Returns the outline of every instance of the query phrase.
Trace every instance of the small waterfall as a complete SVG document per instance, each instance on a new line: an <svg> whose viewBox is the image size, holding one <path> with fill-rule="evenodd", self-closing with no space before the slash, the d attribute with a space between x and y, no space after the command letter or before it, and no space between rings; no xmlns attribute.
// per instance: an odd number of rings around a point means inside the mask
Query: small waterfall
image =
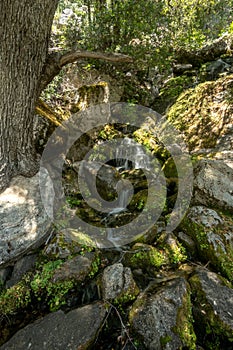
<svg viewBox="0 0 233 350"><path fill-rule="evenodd" d="M144 168L142 169L150 170L151 168L150 159L145 153L142 146L138 144L133 140L127 137L122 140L121 144L116 150L116 167L120 170L129 170L129 166L130 160L133 164L133 168L135 169L139 169Z"/></svg>
<svg viewBox="0 0 233 350"><path fill-rule="evenodd" d="M125 170L138 169L151 170L152 168L151 161L150 157L146 154L144 149L142 145L138 144L132 139L126 137L121 141L120 145L116 148L115 155L115 166L120 172ZM133 195L132 183L130 187L124 182L117 191L118 193L118 197L117 206L109 212L103 221L105 224L107 236L107 240L115 247L119 246L120 241L120 237L114 237L114 229L108 226L109 221L110 221L119 215L123 212L127 210L127 206L129 203Z"/></svg>
<svg viewBox="0 0 233 350"><path fill-rule="evenodd" d="M118 203L119 203L118 207L117 207L110 211L108 215L117 214L122 212L126 210L128 208L126 208L129 202L129 198L132 197L132 191L130 187L130 189L126 188L125 190L124 188L120 191L119 196Z"/></svg>
<svg viewBox="0 0 233 350"><path fill-rule="evenodd" d="M125 137L121 142L120 146L116 150L116 166L118 170L122 171L126 170L130 170L129 162L133 163L133 169L143 169L150 170L151 168L150 159L145 153L142 146L138 144L132 139ZM132 189L125 186L119 192L118 206L111 211L108 215L118 214L126 210L129 200L132 195Z"/></svg>
<svg viewBox="0 0 233 350"><path fill-rule="evenodd" d="M112 243L113 247L117 248L119 247L118 243L119 239L119 237L115 237L113 236L113 232L114 232L112 228L106 228L107 234L107 240Z"/></svg>

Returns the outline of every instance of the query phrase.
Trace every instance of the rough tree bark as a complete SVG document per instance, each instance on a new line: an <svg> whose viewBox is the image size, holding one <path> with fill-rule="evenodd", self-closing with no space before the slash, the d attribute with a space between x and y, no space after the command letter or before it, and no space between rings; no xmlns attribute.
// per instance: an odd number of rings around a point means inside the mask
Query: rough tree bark
<svg viewBox="0 0 233 350"><path fill-rule="evenodd" d="M38 169L37 158L34 147L33 140L33 118L35 107L35 103L38 97L38 91L41 73L46 60L51 27L58 0L35 0L31 1L27 0L0 0L0 33L1 37L0 54L0 166L0 190L4 189L7 185L11 177L17 174L21 174L25 176L32 176Z"/></svg>
<svg viewBox="0 0 233 350"><path fill-rule="evenodd" d="M0 0L0 33L1 37L0 54L0 171L0 192L8 185L11 178L16 175L32 176L37 172L39 163L37 157L34 146L33 137L33 118L35 109L40 93L47 85L60 71L66 64L74 62L81 58L90 58L101 59L113 62L129 62L133 60L126 55L83 51L72 52L64 54L48 54L48 47L52 24L56 8L59 0Z"/></svg>

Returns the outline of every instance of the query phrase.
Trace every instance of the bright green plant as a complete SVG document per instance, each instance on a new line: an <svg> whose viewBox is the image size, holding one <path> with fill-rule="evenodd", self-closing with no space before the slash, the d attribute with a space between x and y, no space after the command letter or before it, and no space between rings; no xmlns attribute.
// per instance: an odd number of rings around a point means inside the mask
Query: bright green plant
<svg viewBox="0 0 233 350"><path fill-rule="evenodd" d="M62 265L63 261L61 260L57 260L55 261L50 261L42 266L42 270L38 271L31 282L31 288L38 300L45 298L49 306L51 311L55 311L62 305L66 302L64 297L67 293L73 286L74 284L72 280L54 282L53 279L54 271Z"/></svg>

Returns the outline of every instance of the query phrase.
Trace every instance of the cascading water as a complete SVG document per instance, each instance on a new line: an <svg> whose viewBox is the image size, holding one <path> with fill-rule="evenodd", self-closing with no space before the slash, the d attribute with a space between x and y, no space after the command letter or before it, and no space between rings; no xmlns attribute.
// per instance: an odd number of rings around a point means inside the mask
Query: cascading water
<svg viewBox="0 0 233 350"><path fill-rule="evenodd" d="M134 169L138 169L151 170L151 163L150 159L146 154L142 146L137 144L134 140L126 137L121 142L120 146L116 148L115 161L115 166L120 172L134 168ZM116 216L127 210L127 205L128 205L133 194L133 190L132 187L126 186L122 186L119 192L118 197L118 206L108 213L106 220L107 236L108 240L115 246L117 245L118 237L114 237L113 233L113 229L107 226L108 219L113 216Z"/></svg>
<svg viewBox="0 0 233 350"><path fill-rule="evenodd" d="M130 165L129 159L133 159L133 167L136 169L144 168L143 169L149 170L151 169L151 165L150 161L148 157L145 153L142 146L138 144L133 140L127 137L122 140L121 144L116 150L116 167L120 170L129 170L130 168L129 163Z"/></svg>
<svg viewBox="0 0 233 350"><path fill-rule="evenodd" d="M143 150L142 146L137 144L135 141L127 137L121 141L120 146L116 150L116 156L115 160L116 168L120 171L131 170L130 163L132 163L134 169L140 169L142 168L147 170L151 170L151 164L148 157ZM116 214L120 213L125 210L129 202L129 199L132 193L132 189L125 186L119 192L118 207L114 208L108 215Z"/></svg>

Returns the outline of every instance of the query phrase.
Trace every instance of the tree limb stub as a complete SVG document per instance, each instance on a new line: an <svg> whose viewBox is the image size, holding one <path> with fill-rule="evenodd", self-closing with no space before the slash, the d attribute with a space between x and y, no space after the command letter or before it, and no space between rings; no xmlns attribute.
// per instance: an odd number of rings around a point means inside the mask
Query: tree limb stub
<svg viewBox="0 0 233 350"><path fill-rule="evenodd" d="M60 71L65 65L76 62L79 59L98 59L115 63L132 63L133 59L130 56L118 53L105 53L99 52L89 51L77 50L79 51L69 52L65 54L56 53L52 53L48 55L42 74L39 87L39 95Z"/></svg>
<svg viewBox="0 0 233 350"><path fill-rule="evenodd" d="M50 108L46 102L40 99L37 100L35 111L37 113L51 121L55 126L60 126L62 123L62 118Z"/></svg>

